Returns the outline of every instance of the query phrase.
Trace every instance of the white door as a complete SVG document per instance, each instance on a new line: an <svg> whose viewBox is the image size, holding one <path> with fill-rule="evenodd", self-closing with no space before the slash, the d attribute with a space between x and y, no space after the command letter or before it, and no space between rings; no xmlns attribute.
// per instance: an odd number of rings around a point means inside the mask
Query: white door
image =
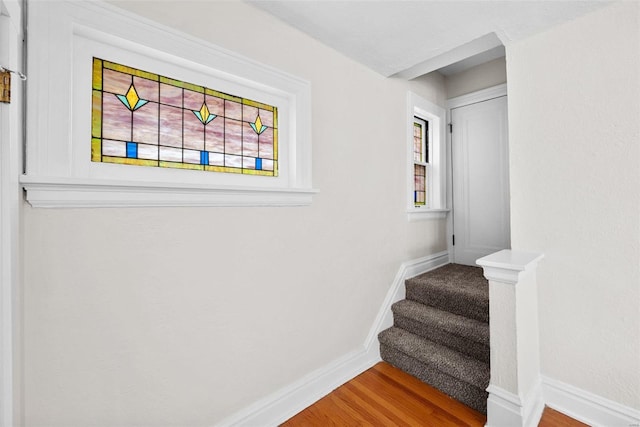
<svg viewBox="0 0 640 427"><path fill-rule="evenodd" d="M474 265L476 260L491 253L510 247L509 177L508 172L508 141L507 96L497 98L452 109L451 114L452 132L453 206L454 262L459 264Z"/></svg>

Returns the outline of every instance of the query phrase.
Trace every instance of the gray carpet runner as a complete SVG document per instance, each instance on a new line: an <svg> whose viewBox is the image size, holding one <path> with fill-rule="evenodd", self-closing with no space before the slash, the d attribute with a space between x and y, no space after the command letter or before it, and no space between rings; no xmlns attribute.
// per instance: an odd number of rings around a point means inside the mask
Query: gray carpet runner
<svg viewBox="0 0 640 427"><path fill-rule="evenodd" d="M378 335L383 360L420 379L470 407L486 414L487 389L490 375L489 358L489 306L488 283L484 278L481 268L450 264L405 281L406 299L393 304L394 325Z"/></svg>

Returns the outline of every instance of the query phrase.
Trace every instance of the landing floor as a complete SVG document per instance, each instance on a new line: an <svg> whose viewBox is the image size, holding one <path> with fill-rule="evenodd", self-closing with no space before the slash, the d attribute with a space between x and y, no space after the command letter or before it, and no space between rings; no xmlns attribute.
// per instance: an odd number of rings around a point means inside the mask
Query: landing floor
<svg viewBox="0 0 640 427"><path fill-rule="evenodd" d="M462 427L460 426L483 427L487 419L484 415L450 398L434 388L384 362L381 362L345 384L283 424L284 427L366 426L379 426ZM544 427L558 426L567 427L581 427L585 425L547 407L539 426Z"/></svg>

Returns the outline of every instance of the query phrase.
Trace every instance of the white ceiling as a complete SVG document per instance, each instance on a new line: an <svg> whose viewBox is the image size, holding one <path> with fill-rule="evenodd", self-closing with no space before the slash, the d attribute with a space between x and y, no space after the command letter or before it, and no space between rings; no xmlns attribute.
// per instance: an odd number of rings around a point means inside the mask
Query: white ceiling
<svg viewBox="0 0 640 427"><path fill-rule="evenodd" d="M395 75L406 78L412 78L457 63L466 58L476 56L473 65L495 58L500 46L519 40L604 6L611 2L586 0L526 1L463 1L459 0L415 1L343 1L248 0L250 3L385 76ZM464 63L453 70L458 72L469 66Z"/></svg>

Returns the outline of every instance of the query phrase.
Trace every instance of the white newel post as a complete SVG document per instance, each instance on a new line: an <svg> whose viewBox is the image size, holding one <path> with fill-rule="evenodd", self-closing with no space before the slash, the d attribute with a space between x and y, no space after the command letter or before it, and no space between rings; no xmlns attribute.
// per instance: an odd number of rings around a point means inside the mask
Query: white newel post
<svg viewBox="0 0 640 427"><path fill-rule="evenodd" d="M490 317L490 353L491 375L487 408L487 427L522 427L537 426L544 406L540 381L538 318L536 270L538 261L543 258L543 254L508 250L503 250L477 260L476 263L484 268L484 275L489 281Z"/></svg>

